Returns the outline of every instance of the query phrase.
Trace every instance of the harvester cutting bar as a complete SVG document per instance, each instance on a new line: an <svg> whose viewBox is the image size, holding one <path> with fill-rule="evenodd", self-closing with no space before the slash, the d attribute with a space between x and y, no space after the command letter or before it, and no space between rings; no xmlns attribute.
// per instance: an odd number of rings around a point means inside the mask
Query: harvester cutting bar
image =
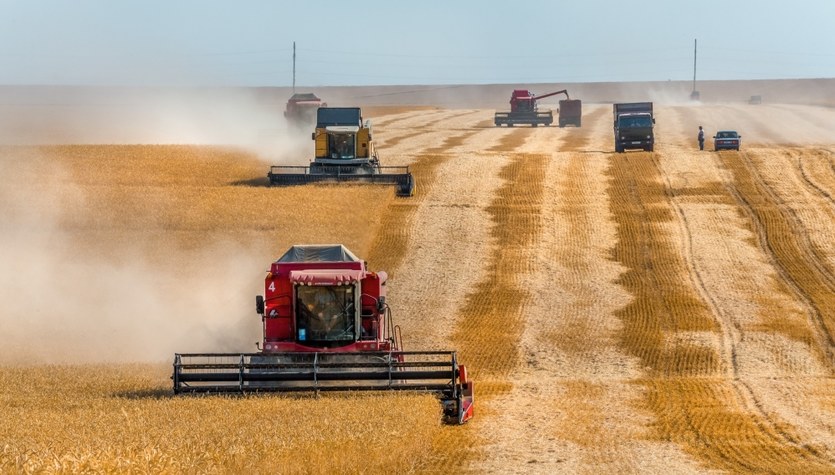
<svg viewBox="0 0 835 475"><path fill-rule="evenodd" d="M397 196L410 196L414 194L415 183L408 166L377 166L373 167L359 166L332 166L318 165L313 167L303 166L272 166L268 175L270 184L278 186L301 185L310 183L336 181L341 182L358 182L380 184L393 184L397 186Z"/></svg>
<svg viewBox="0 0 835 475"><path fill-rule="evenodd" d="M192 354L175 354L173 378L174 393L230 393L308 391L375 391L398 390L435 392L441 400L445 420L461 424L473 417L474 389L465 368L457 363L456 353L449 351L418 351L414 352L382 352L246 353L224 354L214 353Z"/></svg>
<svg viewBox="0 0 835 475"><path fill-rule="evenodd" d="M354 352L350 353L267 353L245 354L175 354L173 381L175 392L244 392L267 391L343 390L417 390L442 392L454 396L457 392L458 371L454 352L395 352L389 353Z"/></svg>
<svg viewBox="0 0 835 475"><path fill-rule="evenodd" d="M515 112L496 112L494 118L494 122L496 126L507 125L507 126L520 125L531 125L535 126L540 125L551 125L553 122L553 113L550 111L538 111L534 112L527 112L523 113Z"/></svg>

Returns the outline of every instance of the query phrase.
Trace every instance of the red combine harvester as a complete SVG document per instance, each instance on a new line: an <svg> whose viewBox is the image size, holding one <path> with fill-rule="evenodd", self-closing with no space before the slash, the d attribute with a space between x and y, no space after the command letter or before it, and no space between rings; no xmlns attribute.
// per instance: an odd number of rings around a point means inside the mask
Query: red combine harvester
<svg viewBox="0 0 835 475"><path fill-rule="evenodd" d="M265 280L265 296L256 296L256 308L263 321L263 341L258 353L232 353L175 354L173 378L174 393L318 391L401 390L434 392L440 396L445 421L462 424L473 416L474 387L464 366L458 363L455 351L403 351L399 327L392 324L391 311L386 301L386 272L368 272L365 263L342 245L298 245L290 248L282 257L272 264Z"/></svg>
<svg viewBox="0 0 835 475"><path fill-rule="evenodd" d="M495 112L494 122L496 126L506 125L510 127L519 124L525 124L533 126L543 125L548 126L553 123L553 114L551 110L538 110L537 101L549 97L560 94L565 94L566 99L560 101L560 112L559 123L560 127L570 124L580 127L581 109L581 100L571 100L566 89L538 96L527 90L514 90L510 100L511 108L510 112Z"/></svg>
<svg viewBox="0 0 835 475"><path fill-rule="evenodd" d="M315 124L317 111L319 107L325 107L328 105L312 93L294 93L287 102L284 115L288 122L297 126L304 127Z"/></svg>

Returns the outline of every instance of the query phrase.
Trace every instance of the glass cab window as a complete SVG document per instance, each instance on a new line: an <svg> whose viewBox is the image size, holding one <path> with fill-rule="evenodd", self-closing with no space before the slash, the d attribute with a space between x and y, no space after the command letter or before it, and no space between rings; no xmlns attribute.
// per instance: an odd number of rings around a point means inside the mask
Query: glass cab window
<svg viewBox="0 0 835 475"><path fill-rule="evenodd" d="M356 319L354 286L296 286L297 330L297 341L302 342L346 342L355 341L355 323Z"/></svg>
<svg viewBox="0 0 835 475"><path fill-rule="evenodd" d="M351 159L355 158L354 147L354 134L334 134L329 137L330 153L331 158L336 159Z"/></svg>

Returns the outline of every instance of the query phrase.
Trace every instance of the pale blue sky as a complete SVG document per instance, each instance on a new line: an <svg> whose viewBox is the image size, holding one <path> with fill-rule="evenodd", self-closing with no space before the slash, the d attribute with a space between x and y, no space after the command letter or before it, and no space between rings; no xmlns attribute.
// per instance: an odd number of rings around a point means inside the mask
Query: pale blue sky
<svg viewBox="0 0 835 475"><path fill-rule="evenodd" d="M835 78L835 1L711 0L688 2L665 0L603 1L599 0L502 2L425 0L410 2L391 0L342 1L84 0L0 0L0 84L181 85L289 86L292 80L292 42L297 41L297 86L595 82L693 79L693 40L698 38L698 79Z"/></svg>

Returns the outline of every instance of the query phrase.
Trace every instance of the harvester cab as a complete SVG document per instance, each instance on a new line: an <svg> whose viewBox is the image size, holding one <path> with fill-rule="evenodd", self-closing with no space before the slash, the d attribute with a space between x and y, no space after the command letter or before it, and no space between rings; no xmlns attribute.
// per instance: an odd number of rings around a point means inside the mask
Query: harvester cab
<svg viewBox="0 0 835 475"><path fill-rule="evenodd" d="M370 120L363 123L360 107L347 107L337 108L323 107L318 109L316 128L312 135L315 145L315 156L308 167L291 166L272 166L267 176L271 185L293 185L326 181L392 184L397 185L397 196L410 196L414 194L415 183L412 175L407 167L381 167L372 137Z"/></svg>
<svg viewBox="0 0 835 475"><path fill-rule="evenodd" d="M434 392L439 396L445 421L462 424L473 416L473 385L464 366L459 364L455 351L404 351L399 327L393 325L391 311L386 300L386 273L367 271L366 264L342 245L304 245L291 247L283 256L272 264L265 280L265 295L256 297L256 310L263 321L263 339L258 345L259 353L207 354L175 354L173 377L175 393L322 391L399 390Z"/></svg>
<svg viewBox="0 0 835 475"><path fill-rule="evenodd" d="M379 160L372 140L371 125L370 119L363 123L360 108L327 108L319 110L316 129L311 136L315 143L315 157L311 164L311 168L318 169L329 166L344 167L358 167L354 172L373 174L379 169Z"/></svg>

